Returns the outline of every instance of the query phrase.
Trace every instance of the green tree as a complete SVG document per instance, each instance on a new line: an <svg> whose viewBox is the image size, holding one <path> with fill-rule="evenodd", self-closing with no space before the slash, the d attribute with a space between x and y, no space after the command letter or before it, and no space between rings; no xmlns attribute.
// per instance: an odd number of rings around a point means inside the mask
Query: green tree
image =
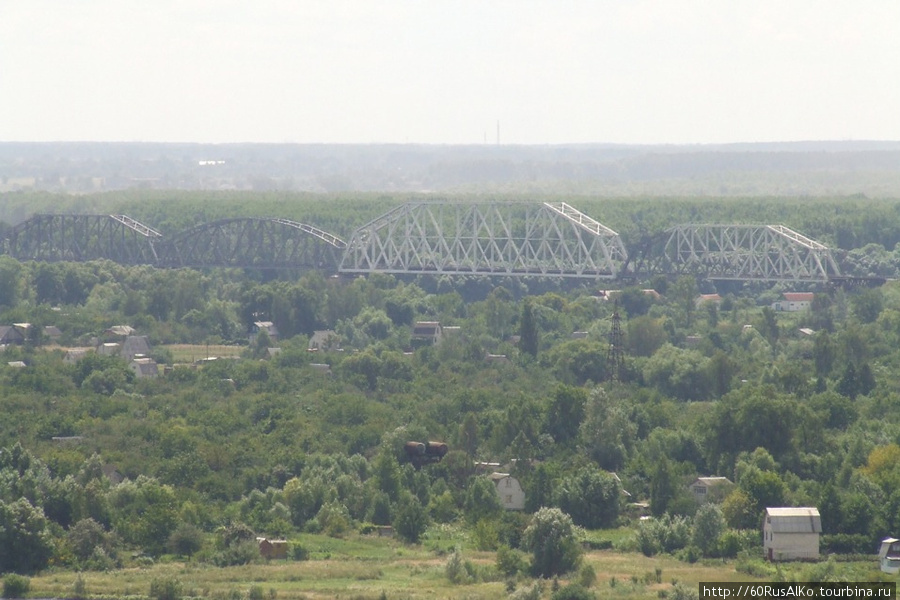
<svg viewBox="0 0 900 600"><path fill-rule="evenodd" d="M8 256L0 256L0 307L5 307L9 308L14 307L18 303L21 286L22 264Z"/></svg>
<svg viewBox="0 0 900 600"><path fill-rule="evenodd" d="M704 556L712 556L716 552L719 539L726 529L726 525L722 510L718 505L711 503L706 503L700 506L694 517L692 540L693 545L699 548Z"/></svg>
<svg viewBox="0 0 900 600"><path fill-rule="evenodd" d="M829 376L832 371L836 353L836 348L831 336L824 330L816 334L813 351L816 377L825 378Z"/></svg>
<svg viewBox="0 0 900 600"><path fill-rule="evenodd" d="M566 573L575 569L579 561L581 552L575 536L575 528L572 518L559 509L544 507L535 513L523 536L523 547L532 553L531 571L535 576L550 577Z"/></svg>
<svg viewBox="0 0 900 600"><path fill-rule="evenodd" d="M616 299L622 306L629 320L642 316L647 314L652 304L651 297L638 287L634 286L630 286L622 289Z"/></svg>
<svg viewBox="0 0 900 600"><path fill-rule="evenodd" d="M575 524L590 529L609 528L615 525L619 512L619 502L621 491L618 482L612 475L593 467L586 467L563 479L555 489L555 504L564 512L570 516Z"/></svg>
<svg viewBox="0 0 900 600"><path fill-rule="evenodd" d="M492 519L498 517L503 510L496 486L488 477L480 476L472 479L465 496L465 510L467 519L473 523L486 519Z"/></svg>
<svg viewBox="0 0 900 600"><path fill-rule="evenodd" d="M427 512L417 497L412 494L405 494L398 504L397 512L393 522L394 529L401 538L411 543L417 543L428 526L428 517Z"/></svg>
<svg viewBox="0 0 900 600"><path fill-rule="evenodd" d="M668 335L664 327L664 319L647 316L641 316L628 319L626 328L627 334L627 343L630 350L635 356L650 357L667 341Z"/></svg>
<svg viewBox="0 0 900 600"><path fill-rule="evenodd" d="M656 458L656 466L652 474L650 484L650 505L651 513L657 517L662 516L668 509L669 505L677 495L676 482L669 459L664 456Z"/></svg>
<svg viewBox="0 0 900 600"><path fill-rule="evenodd" d="M577 438L579 428L584 417L585 405L587 401L587 392L582 388L559 385L555 390L548 406L544 430L559 444L568 444Z"/></svg>
<svg viewBox="0 0 900 600"><path fill-rule="evenodd" d="M40 508L34 507L26 498L21 498L9 504L0 500L0 572L30 573L45 568L53 554L53 542L46 518Z"/></svg>
<svg viewBox="0 0 900 600"><path fill-rule="evenodd" d="M531 298L526 298L523 304L520 320L519 336L520 334L519 347L524 353L536 358L538 353L539 339L537 324L535 319L533 303Z"/></svg>
<svg viewBox="0 0 900 600"><path fill-rule="evenodd" d="M590 392L585 409L585 416L579 431L580 445L592 460L596 461L600 467L614 472L623 466L633 447L637 432L637 427L630 419L625 401L610 394L603 388L597 387Z"/></svg>

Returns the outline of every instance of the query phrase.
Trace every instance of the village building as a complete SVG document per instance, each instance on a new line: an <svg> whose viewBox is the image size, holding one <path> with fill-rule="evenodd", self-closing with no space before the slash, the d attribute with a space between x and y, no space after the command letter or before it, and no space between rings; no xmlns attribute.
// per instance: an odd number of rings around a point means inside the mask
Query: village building
<svg viewBox="0 0 900 600"><path fill-rule="evenodd" d="M85 357L87 353L94 350L94 348L78 347L68 349L63 359L63 362L70 365L75 364Z"/></svg>
<svg viewBox="0 0 900 600"><path fill-rule="evenodd" d="M117 325L106 329L104 333L109 336L122 337L126 337L133 334L135 330L133 327L126 325Z"/></svg>
<svg viewBox="0 0 900 600"><path fill-rule="evenodd" d="M120 354L121 350L121 345L118 343L110 342L106 342L101 344L97 346L97 353L101 355L108 356L115 356Z"/></svg>
<svg viewBox="0 0 900 600"><path fill-rule="evenodd" d="M144 378L153 378L158 377L158 364L151 358L138 355L130 362L129 368L135 373L135 377L139 379Z"/></svg>
<svg viewBox="0 0 900 600"><path fill-rule="evenodd" d="M704 305L709 302L713 303L718 306L720 305L723 299L718 293L712 294L702 294L698 296L695 300L695 307L700 308Z"/></svg>
<svg viewBox="0 0 900 600"><path fill-rule="evenodd" d="M310 338L308 344L308 351L314 352L319 351L332 351L337 350L340 346L340 337L332 330L316 330Z"/></svg>
<svg viewBox="0 0 900 600"><path fill-rule="evenodd" d="M900 573L900 540L891 537L887 537L882 542L879 551L880 568L882 572L893 574Z"/></svg>
<svg viewBox="0 0 900 600"><path fill-rule="evenodd" d="M121 352L121 356L128 362L132 361L135 357L142 356L148 356L151 350L147 336L142 336L128 335L122 343Z"/></svg>
<svg viewBox="0 0 900 600"><path fill-rule="evenodd" d="M506 364L510 363L508 356L504 354L495 354L487 353L485 356L485 362L488 363Z"/></svg>
<svg viewBox="0 0 900 600"><path fill-rule="evenodd" d="M518 480L507 473L494 472L489 477L495 485L500 498L501 506L506 510L524 510L525 504L525 493Z"/></svg>
<svg viewBox="0 0 900 600"><path fill-rule="evenodd" d="M411 342L416 346L435 345L441 342L443 332L440 323L435 321L417 321L414 326L411 337Z"/></svg>
<svg viewBox="0 0 900 600"><path fill-rule="evenodd" d="M815 294L811 292L787 292L783 294L783 300L776 302L772 304L772 309L777 311L792 312L804 311L809 309Z"/></svg>
<svg viewBox="0 0 900 600"><path fill-rule="evenodd" d="M261 332L265 331L271 342L276 342L279 338L279 331L272 321L255 321L251 327L250 336L250 343L254 342Z"/></svg>
<svg viewBox="0 0 900 600"><path fill-rule="evenodd" d="M25 340L25 335L20 329L15 326L0 326L0 346L17 345L23 344Z"/></svg>
<svg viewBox="0 0 900 600"><path fill-rule="evenodd" d="M822 531L821 518L817 508L813 507L769 507L766 511L763 527L764 555L769 561L781 561L819 558L819 544Z"/></svg>
<svg viewBox="0 0 900 600"><path fill-rule="evenodd" d="M283 559L287 558L288 542L285 540L272 540L262 537L257 537L256 539L259 547L260 555L267 559Z"/></svg>
<svg viewBox="0 0 900 600"><path fill-rule="evenodd" d="M689 486L689 490L692 496L698 504L702 504L710 502L719 503L728 495L735 485L726 477L698 477Z"/></svg>

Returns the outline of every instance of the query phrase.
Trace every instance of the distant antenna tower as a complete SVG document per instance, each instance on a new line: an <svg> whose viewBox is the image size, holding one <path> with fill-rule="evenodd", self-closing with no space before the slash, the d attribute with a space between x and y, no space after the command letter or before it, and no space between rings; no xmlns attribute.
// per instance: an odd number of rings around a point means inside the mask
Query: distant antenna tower
<svg viewBox="0 0 900 600"><path fill-rule="evenodd" d="M618 303L616 299L614 305L614 309L612 317L612 324L609 336L609 345L607 359L608 381L619 382L624 366L623 337L620 317L618 311Z"/></svg>

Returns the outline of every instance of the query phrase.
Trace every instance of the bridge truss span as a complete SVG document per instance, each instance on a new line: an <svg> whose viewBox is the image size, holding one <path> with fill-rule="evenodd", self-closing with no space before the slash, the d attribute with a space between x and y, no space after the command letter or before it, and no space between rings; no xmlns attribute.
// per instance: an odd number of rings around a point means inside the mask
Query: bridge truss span
<svg viewBox="0 0 900 600"><path fill-rule="evenodd" d="M309 225L279 218L231 218L203 224L181 232L166 241L160 266L171 267L231 267L277 269L320 270L326 272L336 272L345 243L338 237Z"/></svg>
<svg viewBox="0 0 900 600"><path fill-rule="evenodd" d="M60 261L85 261L106 259L129 265L154 264L158 262L157 249L161 234L125 215L82 215L38 214L12 228L2 241L2 252L20 260L30 260L51 262Z"/></svg>
<svg viewBox="0 0 900 600"><path fill-rule="evenodd" d="M663 254L664 270L678 274L696 274L714 280L825 282L840 276L840 270L828 247L782 225L680 225L666 231L668 235Z"/></svg>
<svg viewBox="0 0 900 600"><path fill-rule="evenodd" d="M583 278L615 278L626 258L625 247L617 233L564 203L472 203L416 202L400 206L357 230L348 243L340 267L341 273L446 274L478 274L508 276L541 276Z"/></svg>

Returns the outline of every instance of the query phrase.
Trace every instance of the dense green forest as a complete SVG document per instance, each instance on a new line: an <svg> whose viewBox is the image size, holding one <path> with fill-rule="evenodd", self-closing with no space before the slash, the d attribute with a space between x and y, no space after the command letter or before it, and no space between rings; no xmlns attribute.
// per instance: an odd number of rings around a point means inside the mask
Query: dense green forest
<svg viewBox="0 0 900 600"><path fill-rule="evenodd" d="M0 325L31 323L24 343L4 348L0 366L0 571L32 572L47 568L108 569L139 556L183 555L225 566L258 556L253 534L291 538L305 531L338 536L387 524L412 543L438 524L459 523L470 530L477 546L511 552L530 544L524 534L531 514L543 507L558 507L586 531L633 523L635 535L622 544L622 550L720 556L761 551L758 529L765 506L818 506L829 552L873 552L881 538L900 530L900 284L890 282L878 289L818 289L809 311L777 313L769 306L790 288L730 287L719 302L696 303L699 292L715 291L711 283L688 278L642 282L622 289L616 305L597 297L597 285L566 286L531 280L340 278L305 272L278 277L247 271L160 270L109 263L23 263L0 255ZM779 222L847 251L843 262L865 273L894 277L900 264L900 203L862 199L651 200L564 199L629 237L681 222ZM0 199L6 227L23 218L24 211L123 212L162 231L171 231L218 218L253 214L294 218L343 235L406 199L301 195L137 192L114 196L67 197L10 194ZM105 341L109 327L126 324L149 338L154 359L168 367L159 378L136 378L124 359L92 353L71 364L64 361L65 349ZM527 492L525 513L504 513L489 480L478 475L477 462L508 464ZM241 359L178 365L172 344L240 345ZM716 507L698 509L686 486L700 475L727 476L734 484ZM408 441L446 441L451 450L442 461L417 468L408 462L402 446ZM452 327L436 345L413 339L412 326L421 319ZM621 326L625 360L618 370L609 362L610 334L617 322ZM340 343L319 352L308 352L308 339L316 330L333 330ZM274 321L281 337L249 336L253 321ZM654 526L631 521L635 502L648 502ZM41 333L51 324L62 332L53 342Z"/></svg>

